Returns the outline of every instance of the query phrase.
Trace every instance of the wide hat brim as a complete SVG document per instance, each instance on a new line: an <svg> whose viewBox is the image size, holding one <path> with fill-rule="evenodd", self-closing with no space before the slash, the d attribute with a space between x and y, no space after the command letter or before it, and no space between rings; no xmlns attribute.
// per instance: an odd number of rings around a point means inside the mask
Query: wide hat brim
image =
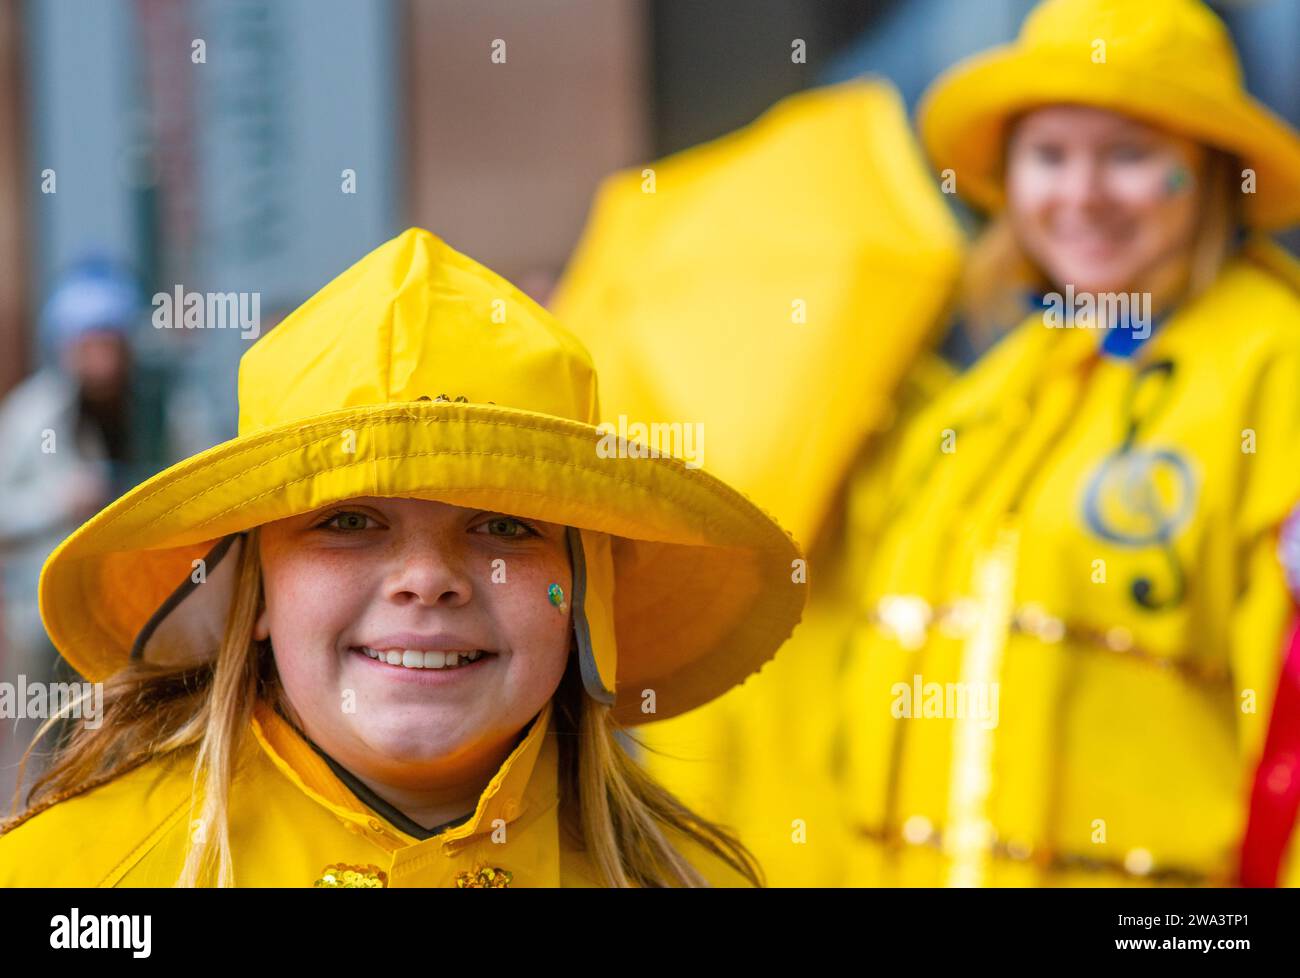
<svg viewBox="0 0 1300 978"><path fill-rule="evenodd" d="M918 128L932 163L938 172L953 170L958 194L986 212L1004 207L1003 154L1008 122L1019 112L1049 104L1075 104L1111 110L1162 127L1236 155L1255 175L1255 191L1244 195L1244 219L1250 227L1274 231L1300 222L1300 138L1283 120L1243 92L1230 91L1187 74L1144 72L1133 66L1108 65L1105 71L1081 58L1039 49L1026 51L1011 43L962 62L935 80L918 107Z"/></svg>
<svg viewBox="0 0 1300 978"><path fill-rule="evenodd" d="M612 436L593 426L537 413L483 404L427 401L345 409L227 441L161 472L108 506L65 540L46 561L39 584L40 611L54 645L87 680L101 680L120 670L192 578L196 561L222 552L230 536L262 524L359 496L422 498L549 521L609 536L614 581L612 621L618 636L614 715L627 725L667 718L708 702L759 669L783 644L801 617L806 588L791 571L801 552L788 533L749 500L714 477L673 457L631 457L637 448L616 438L620 457L599 457L598 446ZM360 450L350 454L339 449L355 433ZM646 690L654 690L654 713L643 711Z"/></svg>

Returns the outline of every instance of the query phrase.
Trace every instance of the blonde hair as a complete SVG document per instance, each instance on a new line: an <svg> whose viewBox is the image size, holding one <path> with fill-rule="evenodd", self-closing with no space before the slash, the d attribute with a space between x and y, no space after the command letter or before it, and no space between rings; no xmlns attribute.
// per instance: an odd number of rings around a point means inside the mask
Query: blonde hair
<svg viewBox="0 0 1300 978"><path fill-rule="evenodd" d="M263 594L256 528L248 533L237 570L237 583L220 651L213 662L187 669L133 662L105 682L103 722L94 730L82 724L56 751L50 769L33 785L27 809L0 826L1 835L52 805L106 782L156 757L194 747L192 798L203 797L197 823L208 830L192 834L177 886L195 886L214 877L218 887L234 886L227 803L238 759L245 745L255 701L260 697L290 715L268 643L253 640L253 629ZM574 656L553 698L553 725L558 737L561 827L571 841L588 853L604 885L611 887L703 887L710 884L671 843L668 833L675 831L727 863L755 886L764 885L761 868L730 830L697 816L644 771L617 740L622 729L608 708L586 695ZM55 716L41 725L32 747L61 719ZM19 784L32 750L30 746L20 766Z"/></svg>
<svg viewBox="0 0 1300 978"><path fill-rule="evenodd" d="M969 247L958 290L958 311L977 349L984 349L1004 333L1018 325L1028 313L1022 299L1025 291L1043 292L1055 286L1044 273L1025 253L1016 238L1006 210L993 215ZM1240 163L1232 154L1208 146L1200 187L1200 211L1190 247L1190 265L1187 286L1179 298L1186 302L1210 287L1233 249L1233 238L1241 216Z"/></svg>

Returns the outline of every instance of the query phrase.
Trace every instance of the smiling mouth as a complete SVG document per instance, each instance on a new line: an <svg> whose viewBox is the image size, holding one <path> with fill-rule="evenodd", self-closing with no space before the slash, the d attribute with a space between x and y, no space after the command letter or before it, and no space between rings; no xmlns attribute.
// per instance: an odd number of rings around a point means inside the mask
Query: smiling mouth
<svg viewBox="0 0 1300 978"><path fill-rule="evenodd" d="M378 650L368 647L352 647L351 651L362 654L392 666L418 670L449 670L463 668L482 659L496 656L485 650L459 651L426 651L406 649L394 649Z"/></svg>

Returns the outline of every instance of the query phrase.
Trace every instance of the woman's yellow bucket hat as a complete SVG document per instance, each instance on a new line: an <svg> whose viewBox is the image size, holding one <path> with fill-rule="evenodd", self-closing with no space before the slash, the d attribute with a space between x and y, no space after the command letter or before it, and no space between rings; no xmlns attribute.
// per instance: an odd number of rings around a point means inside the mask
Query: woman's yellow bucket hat
<svg viewBox="0 0 1300 978"><path fill-rule="evenodd" d="M703 471L668 455L645 454L598 429L597 379L585 348L543 309L503 279L420 228L412 228L372 252L333 280L253 346L240 360L239 436L170 467L109 505L60 544L43 567L39 589L40 613L57 648L88 680L102 680L135 659L175 664L205 661L220 647L243 530L357 496L425 498L571 526L574 627L586 689L629 725L665 718L707 702L757 670L784 642L800 618L807 588L793 568L801 553L790 535L745 497Z"/></svg>
<svg viewBox="0 0 1300 978"><path fill-rule="evenodd" d="M1237 155L1243 166L1256 172L1256 192L1246 195L1245 220L1250 226L1267 230L1286 227L1300 220L1300 138L1287 124L1246 93L1234 45L1221 20L1199 0L1045 0L1029 14L1016 41L969 58L943 73L928 89L917 112L921 136L936 169L955 172L957 192L982 209L995 210L1003 206L1002 163L1007 122L1018 112L1043 104L1070 103L1113 110L1168 129Z"/></svg>

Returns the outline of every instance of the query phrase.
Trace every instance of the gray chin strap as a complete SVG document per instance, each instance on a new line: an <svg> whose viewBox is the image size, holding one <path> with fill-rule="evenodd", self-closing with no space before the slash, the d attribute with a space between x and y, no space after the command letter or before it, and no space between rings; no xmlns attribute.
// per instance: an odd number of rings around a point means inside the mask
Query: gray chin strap
<svg viewBox="0 0 1300 978"><path fill-rule="evenodd" d="M167 598L138 633L130 653L132 660L168 666L195 666L214 659L219 651L233 597L240 557L247 538L243 532L229 535L217 542L193 569L191 573ZM584 608L588 576L580 532L569 526L566 531L572 570L572 618L582 680L587 694L600 703L610 706L615 704L615 692L606 689L601 679L592 647L590 629Z"/></svg>
<svg viewBox="0 0 1300 978"><path fill-rule="evenodd" d="M580 533L576 528L568 527L567 534L572 570L572 614L573 628L577 643L581 674L585 690L591 698L604 705L613 706L615 702L615 694L605 688L601 679L592 647L589 624L585 612L585 602L587 579L585 556Z"/></svg>

